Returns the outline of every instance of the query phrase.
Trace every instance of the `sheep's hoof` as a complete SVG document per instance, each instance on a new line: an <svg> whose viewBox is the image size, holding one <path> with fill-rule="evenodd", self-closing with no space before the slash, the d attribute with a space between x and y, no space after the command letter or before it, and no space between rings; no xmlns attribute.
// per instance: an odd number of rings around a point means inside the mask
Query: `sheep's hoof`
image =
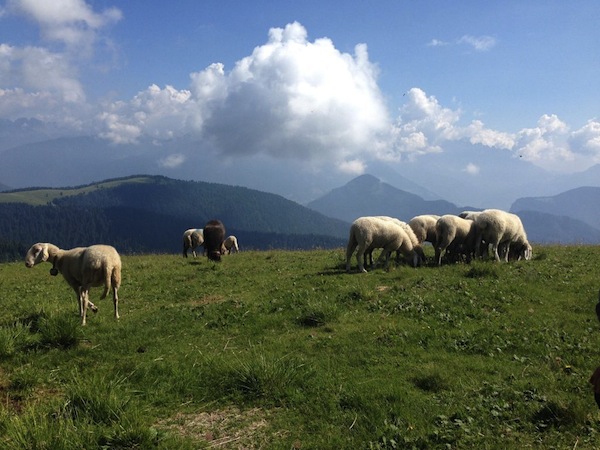
<svg viewBox="0 0 600 450"><path fill-rule="evenodd" d="M90 305L90 308L92 312L97 313L98 311L98 310L97 306L93 305Z"/></svg>
<svg viewBox="0 0 600 450"><path fill-rule="evenodd" d="M50 269L50 275L53 276L57 276L58 274L58 270L54 267Z"/></svg>

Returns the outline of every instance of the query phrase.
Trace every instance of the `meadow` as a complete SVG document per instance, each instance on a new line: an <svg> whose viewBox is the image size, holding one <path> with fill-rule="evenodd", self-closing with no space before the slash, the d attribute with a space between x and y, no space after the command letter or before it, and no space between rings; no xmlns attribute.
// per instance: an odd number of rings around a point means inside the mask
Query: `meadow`
<svg viewBox="0 0 600 450"><path fill-rule="evenodd" d="M22 262L0 264L0 395L0 447L7 449L241 449L492 449L521 448L592 449L600 440L600 416L588 380L595 367L600 365L600 325L593 310L598 301L600 246L534 246L534 260L506 264L487 261L415 269L401 264L363 274L346 274L344 249L300 251L246 251L224 257L220 264L178 255L124 255L119 322L114 320L111 299L99 300L101 289L92 289L91 297L100 312L88 315L88 326L80 327L75 296L62 278L49 276L49 263L27 269Z"/></svg>

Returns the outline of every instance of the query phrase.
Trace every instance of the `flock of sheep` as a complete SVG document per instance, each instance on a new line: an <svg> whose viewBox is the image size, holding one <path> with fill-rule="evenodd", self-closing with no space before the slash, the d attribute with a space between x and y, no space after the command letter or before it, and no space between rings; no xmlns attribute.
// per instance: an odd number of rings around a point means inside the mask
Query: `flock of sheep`
<svg viewBox="0 0 600 450"><path fill-rule="evenodd" d="M119 319L118 308L118 293L121 283L121 271L122 265L120 256L114 247L107 245L95 245L64 250L51 243L35 243L28 251L25 256L25 264L29 269L42 262L51 262L50 275L55 276L61 273L68 284L76 293L82 325L86 325L87 308L96 313L98 309L89 299L89 290L93 287L103 286L104 290L101 299L106 298L108 292L112 291L115 319ZM225 228L219 220L211 220L206 224L204 229L195 229L187 230L183 236L183 254L187 258L187 250L191 248L194 256L196 256L195 249L200 245L204 245L204 252L212 261L220 261L222 254L229 254L232 250L239 253L239 247L235 236L225 237Z"/></svg>
<svg viewBox="0 0 600 450"><path fill-rule="evenodd" d="M423 242L431 242L435 251L435 264L442 265L442 255L449 261L465 260L469 262L475 258L487 256L490 246L495 260L529 260L532 256L532 248L528 241L522 222L516 214L496 209L488 209L483 211L465 211L458 215L418 215L406 223L394 218L383 216L361 217L352 222L346 252L346 271L350 272L352 256L355 250L359 272L366 272L365 266L373 267L372 252L378 248L383 249L377 263L383 262L388 267L391 253L396 251L398 260L402 254L415 267L426 261L422 246Z"/></svg>
<svg viewBox="0 0 600 450"><path fill-rule="evenodd" d="M454 261L464 258L468 262L487 253L491 245L495 260L508 260L531 259L532 251L520 218L514 214L499 210L491 209L479 212L466 211L458 215L419 215L406 223L394 218L383 216L360 217L352 223L346 251L346 271L350 271L351 258L355 250L359 272L366 272L365 266L373 267L372 251L379 248L383 250L377 262L385 261L386 268L392 252L405 256L415 268L426 260L422 246L423 242L429 242L434 246L436 264L441 265L443 252L447 260ZM104 286L103 300L112 289L115 319L119 319L118 306L118 292L121 282L121 258L114 247L107 245L95 245L64 250L50 243L36 243L28 251L25 257L25 266L30 268L42 262L49 262L53 265L49 273L54 276L60 273L75 292L78 302L81 324L85 326L88 307L95 313L98 309L89 299L89 290L93 287ZM221 255L240 251L236 236L225 237L225 227L220 220L211 220L201 229L187 229L183 235L183 256L187 258L189 249L196 258L196 248L203 246L203 252L210 260L221 261Z"/></svg>

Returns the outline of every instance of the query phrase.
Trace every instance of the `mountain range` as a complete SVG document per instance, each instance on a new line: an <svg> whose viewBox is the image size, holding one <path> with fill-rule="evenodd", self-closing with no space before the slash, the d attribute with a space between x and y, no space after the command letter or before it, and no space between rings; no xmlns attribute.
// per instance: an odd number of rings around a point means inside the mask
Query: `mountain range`
<svg viewBox="0 0 600 450"><path fill-rule="evenodd" d="M532 197L517 199L508 210L519 215L523 222L530 240L537 243L585 244L600 244L600 208L600 187L581 187L548 197ZM406 221L418 214L457 214L465 210L480 210L471 206L457 206L444 200L425 200L416 195L400 190L370 175L363 175L336 189L318 199L307 204L310 208L332 217L349 222L362 215L389 215Z"/></svg>
<svg viewBox="0 0 600 450"><path fill-rule="evenodd" d="M34 188L0 193L0 260L8 260L21 257L30 245L36 242L52 242L64 248L102 243L112 244L124 253L179 253L182 249L182 234L188 228L202 228L210 219L219 218L225 225L227 233L236 235L242 249L285 248L289 249L330 248L346 244L348 223L324 215L277 195L240 187L212 183L176 180L160 176L142 175L108 180L93 184L67 188Z"/></svg>
<svg viewBox="0 0 600 450"><path fill-rule="evenodd" d="M219 217L226 225L228 234L235 234L245 249L292 248L332 248L345 246L349 224L357 217L368 215L389 215L406 221L418 214L457 214L461 211L478 209L470 206L459 206L444 200L428 200L390 185L371 175L359 176L304 206L275 194L225 184L178 180L160 176L141 175L112 179L87 185L59 188L30 188L0 193L0 260L19 259L32 243L42 241L54 242L65 248L101 242L113 244L126 253L181 252L181 234L188 228L201 228L210 219ZM517 199L510 209L521 217L532 243L600 244L600 214L596 207L600 202L600 187L581 187L549 197L532 197Z"/></svg>
<svg viewBox="0 0 600 450"><path fill-rule="evenodd" d="M59 187L89 184L100 180L131 176L135 174L161 175L173 179L200 181L239 186L276 194L303 205L316 201L333 190L351 181L358 174L341 171L331 163L320 166L298 159L245 153L243 148L235 155L220 154L206 143L190 136L167 140L146 139L140 138L139 142L118 145L96 136L81 136L65 135L64 131L32 119L22 119L14 121L0 121L0 188L19 189L34 186ZM492 208L509 209L518 198L552 196L582 186L600 187L600 165L595 165L584 171L572 173L550 173L508 152L477 145L469 146L468 151L458 143L448 143L441 152L393 162L377 160L364 161L363 171L403 191L417 195L425 200L444 200L455 205L471 205L477 208Z"/></svg>

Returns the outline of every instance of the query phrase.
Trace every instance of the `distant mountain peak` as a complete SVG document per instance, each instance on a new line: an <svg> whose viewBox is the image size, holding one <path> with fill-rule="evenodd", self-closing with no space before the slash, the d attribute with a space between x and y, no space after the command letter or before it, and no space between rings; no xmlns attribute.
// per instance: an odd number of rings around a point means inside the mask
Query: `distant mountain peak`
<svg viewBox="0 0 600 450"><path fill-rule="evenodd" d="M345 185L350 186L355 185L359 186L363 186L363 187L381 183L380 179L372 175L368 174L364 174L359 176L358 176L350 181Z"/></svg>
<svg viewBox="0 0 600 450"><path fill-rule="evenodd" d="M309 203L308 207L331 217L350 222L358 217L369 215L388 215L407 221L415 215L429 213L437 214L446 213L458 213L457 207L449 202L441 200L435 201L428 201L417 195L397 188L369 174L364 174L353 179L343 186L332 190L327 194Z"/></svg>

